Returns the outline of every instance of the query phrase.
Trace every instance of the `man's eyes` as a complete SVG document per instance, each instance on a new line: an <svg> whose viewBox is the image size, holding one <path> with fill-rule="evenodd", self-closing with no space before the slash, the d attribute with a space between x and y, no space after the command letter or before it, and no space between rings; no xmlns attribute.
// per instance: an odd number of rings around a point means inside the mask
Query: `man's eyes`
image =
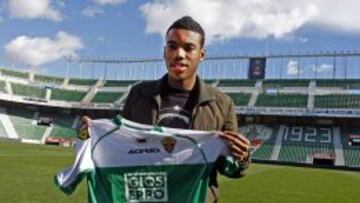
<svg viewBox="0 0 360 203"><path fill-rule="evenodd" d="M178 47L174 44L167 44L167 48L172 49L176 49Z"/></svg>
<svg viewBox="0 0 360 203"><path fill-rule="evenodd" d="M190 52L196 49L194 46L190 45L186 45L182 47L180 47L174 44L167 44L167 48L170 49L174 49L183 48L186 52Z"/></svg>

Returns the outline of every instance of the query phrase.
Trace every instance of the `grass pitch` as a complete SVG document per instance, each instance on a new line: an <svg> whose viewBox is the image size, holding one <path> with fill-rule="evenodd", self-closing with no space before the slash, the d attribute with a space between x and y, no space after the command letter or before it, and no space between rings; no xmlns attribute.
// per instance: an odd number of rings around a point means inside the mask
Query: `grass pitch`
<svg viewBox="0 0 360 203"><path fill-rule="evenodd" d="M288 203L307 202L314 203L323 202L330 203L335 202L350 203L359 202L360 176L359 172L306 168L256 164L252 164L247 176L240 180L236 180L220 177L221 196L220 203L256 203L267 202L265 203L280 202ZM55 146L45 146L39 145L23 144L6 140L0 140L0 203L12 202L33 203L63 202L62 203L72 202L76 203L87 202L86 185L85 180L80 184L74 194L67 196L58 190L53 182L54 175L60 170L72 164L74 159L74 151L69 148L63 148Z"/></svg>

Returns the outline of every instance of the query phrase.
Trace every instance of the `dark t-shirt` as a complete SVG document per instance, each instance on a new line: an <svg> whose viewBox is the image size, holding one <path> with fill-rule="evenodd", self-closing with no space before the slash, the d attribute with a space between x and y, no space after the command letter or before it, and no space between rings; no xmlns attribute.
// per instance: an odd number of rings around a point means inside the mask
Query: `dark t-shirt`
<svg viewBox="0 0 360 203"><path fill-rule="evenodd" d="M161 89L161 103L158 122L157 124L161 126L171 127L176 128L189 129L191 125L192 111L195 105L196 98L195 89L194 87L192 91L176 89L168 85L166 82Z"/></svg>

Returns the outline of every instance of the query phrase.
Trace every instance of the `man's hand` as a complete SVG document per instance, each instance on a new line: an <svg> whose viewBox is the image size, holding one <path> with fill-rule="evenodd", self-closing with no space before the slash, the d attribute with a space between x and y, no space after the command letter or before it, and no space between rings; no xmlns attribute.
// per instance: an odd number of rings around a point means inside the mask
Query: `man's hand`
<svg viewBox="0 0 360 203"><path fill-rule="evenodd" d="M87 127L89 127L91 123L92 119L90 117L86 116L82 116L80 120L80 128Z"/></svg>
<svg viewBox="0 0 360 203"><path fill-rule="evenodd" d="M240 162L247 162L250 156L249 151L250 147L250 143L248 139L241 135L235 132L227 131L225 131L220 134L220 135L223 139L227 141L229 148L231 151L235 159Z"/></svg>

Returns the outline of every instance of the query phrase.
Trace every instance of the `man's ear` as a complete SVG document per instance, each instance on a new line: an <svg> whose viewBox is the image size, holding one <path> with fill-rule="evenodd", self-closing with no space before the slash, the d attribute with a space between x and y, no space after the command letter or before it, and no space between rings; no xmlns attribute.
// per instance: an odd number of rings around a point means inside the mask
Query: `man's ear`
<svg viewBox="0 0 360 203"><path fill-rule="evenodd" d="M201 55L200 61L203 61L205 58L206 53L206 49L202 48L200 53Z"/></svg>

